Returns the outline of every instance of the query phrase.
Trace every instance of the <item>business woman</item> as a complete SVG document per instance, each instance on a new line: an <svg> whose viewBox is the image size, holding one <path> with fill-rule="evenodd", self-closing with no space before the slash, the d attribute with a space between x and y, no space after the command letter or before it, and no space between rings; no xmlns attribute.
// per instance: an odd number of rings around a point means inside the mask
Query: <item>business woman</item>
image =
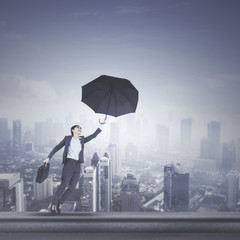
<svg viewBox="0 0 240 240"><path fill-rule="evenodd" d="M72 192L75 188L79 180L81 164L84 162L84 144L95 138L102 130L100 129L102 125L106 123L104 120L96 131L92 134L87 137L81 136L82 129L79 125L75 125L71 127L71 135L65 136L63 140L57 145L53 149L48 156L44 161L44 164L48 164L50 160L57 151L64 147L63 158L62 163L64 164L62 170L61 183L53 197L53 201L52 201L50 210L53 215L57 213L60 214L62 205L67 198Z"/></svg>

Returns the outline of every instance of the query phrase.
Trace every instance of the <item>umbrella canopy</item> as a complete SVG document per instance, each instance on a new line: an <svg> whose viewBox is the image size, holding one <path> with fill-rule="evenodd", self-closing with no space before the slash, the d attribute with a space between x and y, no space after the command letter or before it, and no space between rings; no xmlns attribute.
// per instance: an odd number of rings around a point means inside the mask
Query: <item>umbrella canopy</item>
<svg viewBox="0 0 240 240"><path fill-rule="evenodd" d="M132 84L129 80L105 75L101 75L101 76L90 82L82 87L82 101L86 104L96 113L102 113L108 115L114 116L115 117L134 112L136 111L138 100L138 91Z"/></svg>

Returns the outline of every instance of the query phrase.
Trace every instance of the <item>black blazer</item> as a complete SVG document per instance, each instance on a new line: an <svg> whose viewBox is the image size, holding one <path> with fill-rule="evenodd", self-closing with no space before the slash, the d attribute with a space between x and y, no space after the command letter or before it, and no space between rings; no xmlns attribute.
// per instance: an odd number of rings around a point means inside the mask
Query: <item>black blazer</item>
<svg viewBox="0 0 240 240"><path fill-rule="evenodd" d="M63 140L57 145L55 146L48 156L49 159L51 159L54 154L64 146L65 146L63 154L63 159L62 163L64 164L66 162L68 150L72 137L70 134L69 136L65 136ZM79 139L82 147L80 152L79 155L78 162L79 160L81 164L82 163L84 162L84 144L96 137L102 130L99 127L95 132L87 137L81 136Z"/></svg>

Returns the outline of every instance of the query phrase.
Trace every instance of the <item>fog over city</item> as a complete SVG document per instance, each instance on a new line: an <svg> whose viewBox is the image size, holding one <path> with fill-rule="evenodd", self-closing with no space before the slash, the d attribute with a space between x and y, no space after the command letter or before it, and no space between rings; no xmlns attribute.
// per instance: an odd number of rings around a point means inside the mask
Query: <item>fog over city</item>
<svg viewBox="0 0 240 240"><path fill-rule="evenodd" d="M239 105L240 74L239 65L240 50L239 9L239 1L221 1L217 0L207 1L176 0L170 1L137 0L129 1L95 1L64 1L60 0L44 1L10 1L0 0L0 116L9 118L9 128L12 128L11 120L21 119L23 129L33 129L34 122L51 118L64 123L66 116L72 115L73 121L82 125L86 132L91 131L97 126L99 119L104 115L96 114L81 101L81 86L103 74L129 79L139 91L139 100L136 113L120 117L120 121L128 121L128 116L140 120L142 136L153 136L157 123L169 126L171 138L179 141L180 119L193 118L193 137L199 145L199 139L207 135L207 122L216 121L221 122L221 140L230 140L239 137L239 122L240 118ZM114 117L109 117L108 123L116 121ZM109 129L110 124L104 128ZM121 131L127 133L122 127Z"/></svg>
<svg viewBox="0 0 240 240"><path fill-rule="evenodd" d="M64 212L211 212L240 211L240 107L240 67L240 27L240 1L236 0L53 0L0 0L0 211L30 212L35 211L55 213L61 214L61 204ZM130 104L121 103L121 110L128 111L126 104L134 110L138 99L136 112L116 117L108 116L107 123L101 126L103 131L99 130L99 119L103 122L105 115L96 113L82 101L82 87L102 75L128 79L138 91L127 89L118 99L126 97ZM36 180L38 167L51 161L51 167L42 183ZM88 85L84 91L84 100L88 99L87 94L96 88ZM104 76L104 81L111 79L111 85L117 80ZM70 137L70 128L76 124L82 127L74 126ZM71 165L71 170L68 174L66 169ZM94 98L94 105L99 102ZM128 84L122 80L121 85Z"/></svg>

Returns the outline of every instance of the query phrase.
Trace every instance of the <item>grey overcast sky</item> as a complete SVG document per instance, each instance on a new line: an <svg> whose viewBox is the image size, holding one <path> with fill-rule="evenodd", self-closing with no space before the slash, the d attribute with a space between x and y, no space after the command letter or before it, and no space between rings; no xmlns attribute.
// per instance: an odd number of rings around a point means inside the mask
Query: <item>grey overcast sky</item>
<svg viewBox="0 0 240 240"><path fill-rule="evenodd" d="M197 121L208 121L215 120L224 122L226 126L232 128L239 125L240 119L240 62L240 0L234 0L53 0L0 0L0 117L9 117L9 119L21 119L26 122L32 122L50 117L54 119L62 119L70 112L74 111L77 116L83 113L91 118L95 117L90 109L80 101L81 97L81 86L103 74L126 78L130 80L139 91L139 102L136 117L146 117L157 122L167 122L169 114L180 118L191 117Z"/></svg>

